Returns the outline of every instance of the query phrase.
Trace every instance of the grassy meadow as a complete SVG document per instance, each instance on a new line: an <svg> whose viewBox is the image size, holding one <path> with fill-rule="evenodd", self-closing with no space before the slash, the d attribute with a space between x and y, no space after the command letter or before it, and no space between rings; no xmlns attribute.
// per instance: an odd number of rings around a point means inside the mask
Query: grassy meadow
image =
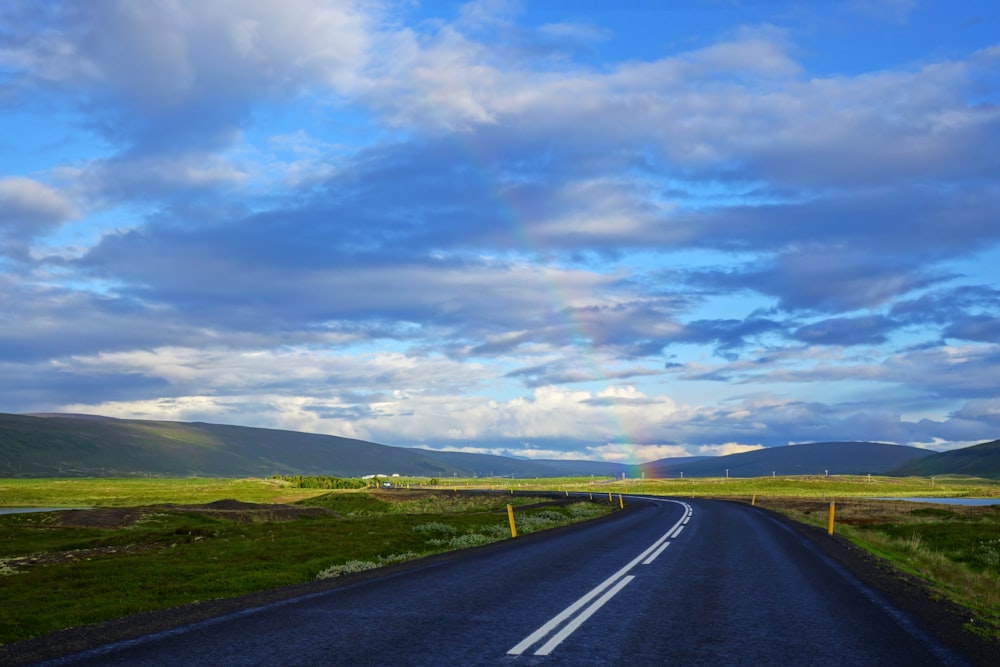
<svg viewBox="0 0 1000 667"><path fill-rule="evenodd" d="M274 479L180 478L100 478L16 479L0 479L0 507L118 507L172 503L193 504L210 502L226 498L259 503L283 503L292 502L323 494L324 490L296 488L286 482Z"/></svg>
<svg viewBox="0 0 1000 667"><path fill-rule="evenodd" d="M812 498L883 497L972 497L997 498L1000 502L1000 481L957 476L929 478L909 477L903 478L836 475L827 477L812 476L739 478L698 478L601 480L582 478L523 481L523 488L567 489L571 491L594 491L686 497L715 497L762 496Z"/></svg>

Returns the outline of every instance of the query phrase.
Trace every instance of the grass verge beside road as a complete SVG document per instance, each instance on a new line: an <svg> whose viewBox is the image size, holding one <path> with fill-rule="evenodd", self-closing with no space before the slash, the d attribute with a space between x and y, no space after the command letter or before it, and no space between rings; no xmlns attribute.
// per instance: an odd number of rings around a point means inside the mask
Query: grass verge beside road
<svg viewBox="0 0 1000 667"><path fill-rule="evenodd" d="M332 492L309 490L311 496L291 506L260 505L234 500L196 505L191 501L218 500L220 494L242 489L245 497L259 499L268 493L287 498L299 489L260 489L255 484L224 486L211 493L205 491L206 481L159 480L173 495L170 505L127 506L122 502L129 490L111 482L92 481L101 497L72 496L88 506L111 505L89 510L0 515L0 580L5 602L0 608L0 645L44 635L57 630L110 620L137 613L267 590L508 538L510 534L506 505L514 504L518 535L600 516L618 507L612 504L524 495L389 490ZM143 487L142 501L167 497L154 486ZM56 506L70 497L60 490L57 498L45 498L41 505Z"/></svg>

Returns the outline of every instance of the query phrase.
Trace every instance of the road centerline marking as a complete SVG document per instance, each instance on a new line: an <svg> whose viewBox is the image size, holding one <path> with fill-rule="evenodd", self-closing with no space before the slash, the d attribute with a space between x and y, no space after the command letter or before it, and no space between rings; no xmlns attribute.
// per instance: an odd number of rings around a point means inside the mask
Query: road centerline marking
<svg viewBox="0 0 1000 667"><path fill-rule="evenodd" d="M681 504L685 509L684 514L671 528L630 562L567 607L509 650L507 655L521 655L531 647L541 641L569 619L565 626L536 651L534 655L546 655L568 637L597 610L624 588L635 576L625 576L640 563L648 559L649 563L664 550L672 533L678 533L685 519L690 518L692 511L690 505L676 501L666 501ZM609 587L613 587L598 600L574 617L577 612ZM546 653L540 653L546 649Z"/></svg>
<svg viewBox="0 0 1000 667"><path fill-rule="evenodd" d="M536 651L534 655L548 655L592 615L619 592L635 578L632 574L622 578L617 584L568 623L546 643Z"/></svg>
<svg viewBox="0 0 1000 667"><path fill-rule="evenodd" d="M670 546L670 542L668 541L663 544L652 554L645 560L643 561L642 565L649 565L661 554Z"/></svg>

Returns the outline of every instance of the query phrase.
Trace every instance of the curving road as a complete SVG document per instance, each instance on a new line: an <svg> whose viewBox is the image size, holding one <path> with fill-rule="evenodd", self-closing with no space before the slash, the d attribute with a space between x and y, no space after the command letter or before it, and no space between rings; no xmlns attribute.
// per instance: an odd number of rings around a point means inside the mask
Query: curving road
<svg viewBox="0 0 1000 667"><path fill-rule="evenodd" d="M322 592L43 663L47 665L569 665L932 665L965 664L910 620L833 563L796 532L766 514L747 506L717 501L628 498L629 511L568 531L517 538L499 547L471 551L461 559L432 563Z"/></svg>

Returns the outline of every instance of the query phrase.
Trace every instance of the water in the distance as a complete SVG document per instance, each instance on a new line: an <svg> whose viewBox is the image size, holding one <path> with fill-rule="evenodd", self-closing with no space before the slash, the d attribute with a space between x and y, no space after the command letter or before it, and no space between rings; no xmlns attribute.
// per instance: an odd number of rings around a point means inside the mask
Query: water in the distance
<svg viewBox="0 0 1000 667"><path fill-rule="evenodd" d="M898 500L914 502L976 506L980 506L1000 504L1000 498L963 498L931 497L885 497L876 499L883 500Z"/></svg>
<svg viewBox="0 0 1000 667"><path fill-rule="evenodd" d="M60 511L78 509L84 509L82 508L56 507L0 507L0 515L9 514Z"/></svg>

